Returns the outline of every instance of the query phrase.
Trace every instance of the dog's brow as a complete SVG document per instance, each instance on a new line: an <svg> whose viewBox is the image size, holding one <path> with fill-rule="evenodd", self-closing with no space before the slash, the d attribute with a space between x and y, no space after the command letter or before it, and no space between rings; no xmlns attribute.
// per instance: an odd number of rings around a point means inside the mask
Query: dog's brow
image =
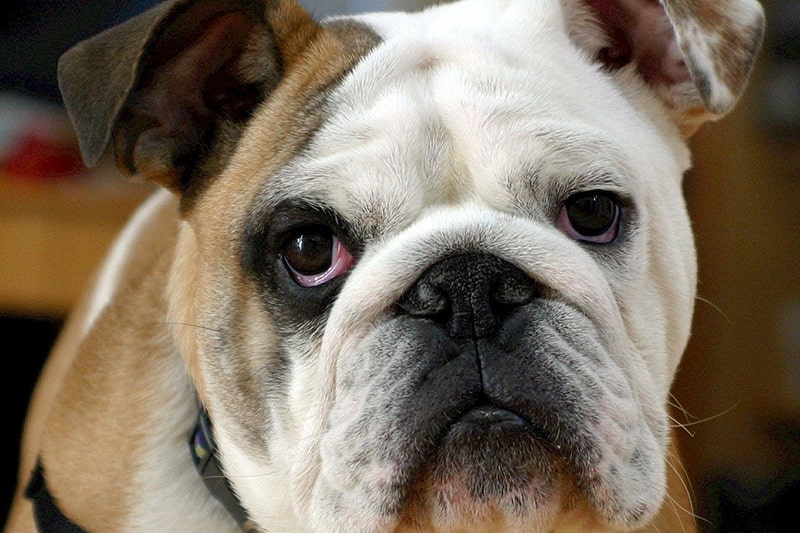
<svg viewBox="0 0 800 533"><path fill-rule="evenodd" d="M575 134L571 134L565 130L545 132L537 136L541 141L539 150L530 154L519 166L508 173L504 185L523 205L529 201L539 204L543 202L557 203L566 197L577 192L596 188L613 191L624 195L632 172L625 162L625 156L619 148L606 140L589 138Z"/></svg>

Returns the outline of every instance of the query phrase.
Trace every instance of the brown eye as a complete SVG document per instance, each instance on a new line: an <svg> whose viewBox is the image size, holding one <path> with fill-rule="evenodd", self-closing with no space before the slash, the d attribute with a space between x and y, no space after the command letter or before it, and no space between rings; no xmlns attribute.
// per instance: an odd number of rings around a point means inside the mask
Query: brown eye
<svg viewBox="0 0 800 533"><path fill-rule="evenodd" d="M619 227L621 209L617 197L610 193L603 191L590 191L574 195L565 202L559 214L557 224L559 228L571 237L577 240L596 243L609 243L616 239Z"/></svg>
<svg viewBox="0 0 800 533"><path fill-rule="evenodd" d="M354 263L354 258L347 249L329 229L323 226L311 226L297 231L287 240L281 254L285 265L298 284L304 287L313 287L321 285L347 272Z"/></svg>
<svg viewBox="0 0 800 533"><path fill-rule="evenodd" d="M323 227L318 228L309 228L295 234L288 240L283 253L284 260L291 269L302 275L314 275L327 271L331 264L333 255L333 235Z"/></svg>

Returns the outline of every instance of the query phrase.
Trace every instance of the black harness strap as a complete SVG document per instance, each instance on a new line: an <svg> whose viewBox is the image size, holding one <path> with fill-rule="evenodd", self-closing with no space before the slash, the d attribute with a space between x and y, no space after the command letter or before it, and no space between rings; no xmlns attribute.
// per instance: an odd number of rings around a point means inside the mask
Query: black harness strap
<svg viewBox="0 0 800 533"><path fill-rule="evenodd" d="M196 469L211 494L225 507L228 512L237 522L244 533L256 532L257 530L248 517L246 512L242 507L223 471L220 463L216 446L213 436L211 423L207 411L200 404L196 428L189 441L189 448Z"/></svg>
<svg viewBox="0 0 800 533"><path fill-rule="evenodd" d="M25 496L33 501L35 522L40 533L87 533L61 512L46 486L43 467L38 461L26 490Z"/></svg>

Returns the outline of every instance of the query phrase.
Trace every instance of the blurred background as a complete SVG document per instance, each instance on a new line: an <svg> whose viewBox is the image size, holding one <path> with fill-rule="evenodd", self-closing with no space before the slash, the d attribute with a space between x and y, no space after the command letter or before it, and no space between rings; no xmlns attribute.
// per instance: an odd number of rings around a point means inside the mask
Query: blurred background
<svg viewBox="0 0 800 533"><path fill-rule="evenodd" d="M686 177L685 190L696 233L699 259L699 291L692 339L674 386L675 419L686 427L677 429L702 529L711 532L794 532L800 525L800 2L796 0L762 0L768 15L766 42L742 105L722 121L703 128L692 140L696 164ZM152 6L155 1L39 0L5 0L0 6L0 334L9 367L2 375L0 389L4 405L8 405L7 448L17 449L27 402L37 374L69 308L120 226L152 188L124 181L107 165L90 172L82 166L71 127L63 111L55 80L56 60L70 45ZM335 13L423 7L426 1L306 0L303 4L319 17ZM0 517L5 515L16 478L17 452L11 451L0 462Z"/></svg>

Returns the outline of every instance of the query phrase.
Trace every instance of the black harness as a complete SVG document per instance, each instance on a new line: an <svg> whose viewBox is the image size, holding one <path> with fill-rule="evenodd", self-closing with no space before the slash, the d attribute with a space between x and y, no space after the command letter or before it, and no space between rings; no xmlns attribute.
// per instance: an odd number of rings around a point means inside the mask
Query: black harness
<svg viewBox="0 0 800 533"><path fill-rule="evenodd" d="M249 520L245 511L234 494L221 468L211 428L211 422L205 409L200 408L196 427L189 440L189 449L195 466L204 483L212 495L219 500L245 533L254 533L258 530ZM62 513L46 484L46 476L40 460L33 472L25 494L33 503L35 520L39 533L88 533L83 529Z"/></svg>
<svg viewBox="0 0 800 533"><path fill-rule="evenodd" d="M38 530L42 533L84 533L84 530L74 523L61 512L47 488L41 463L38 461L25 492L26 497L33 501L34 513L35 520Z"/></svg>

